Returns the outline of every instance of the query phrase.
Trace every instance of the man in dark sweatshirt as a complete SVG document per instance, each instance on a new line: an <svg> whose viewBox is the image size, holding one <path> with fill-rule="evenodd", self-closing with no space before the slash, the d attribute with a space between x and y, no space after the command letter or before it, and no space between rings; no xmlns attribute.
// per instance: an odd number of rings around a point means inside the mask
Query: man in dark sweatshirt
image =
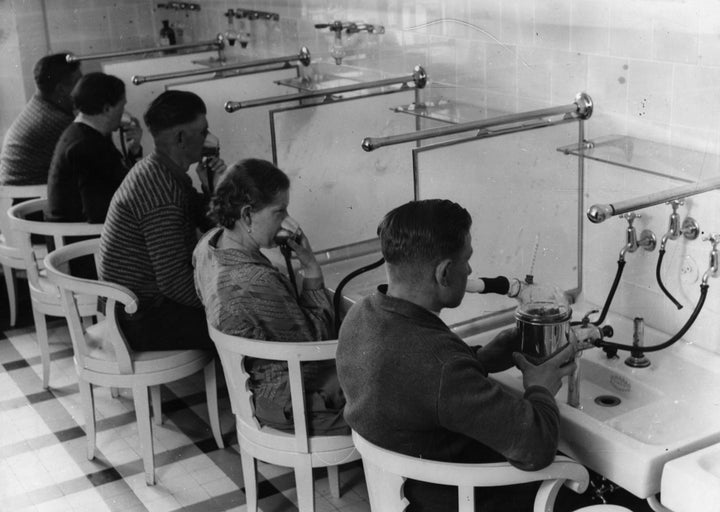
<svg viewBox="0 0 720 512"><path fill-rule="evenodd" d="M388 213L378 228L389 285L351 308L340 330L337 357L338 376L347 400L345 415L348 424L363 437L382 447L411 456L450 462L477 463L507 460L519 469L538 470L550 464L555 457L559 436L559 415L554 396L561 386L561 379L575 368L573 345L536 367L518 353L519 339L514 329L505 330L483 348L470 347L437 316L442 308L459 306L464 296L472 252L470 214L456 203L440 199L410 202ZM411 502L408 511L457 511L457 490L452 487L409 481L404 486L405 497ZM476 489L477 510L531 510L536 485ZM522 397L513 396L487 375L510 368L515 363L523 373L525 392Z"/></svg>

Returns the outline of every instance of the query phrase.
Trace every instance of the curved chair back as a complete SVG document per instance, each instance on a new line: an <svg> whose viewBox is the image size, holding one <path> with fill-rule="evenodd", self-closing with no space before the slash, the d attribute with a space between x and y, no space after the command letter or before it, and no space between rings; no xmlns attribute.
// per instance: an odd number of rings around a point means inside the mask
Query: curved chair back
<svg viewBox="0 0 720 512"><path fill-rule="evenodd" d="M92 368L99 371L101 366L106 366L105 370L109 373L133 374L131 349L118 325L116 303L123 305L126 312L130 314L137 310L138 300L134 293L125 287L118 284L71 276L67 270L70 260L90 255L97 256L99 252L100 239L91 239L61 247L49 253L45 258L45 266L48 279L59 288L62 304L68 323L77 365L81 368ZM82 320L83 314L79 307L76 299L77 295L95 298L96 310L97 315L105 315L106 321L104 326L106 330L104 338L112 344L112 350L104 352L101 358L92 357L97 347L88 342ZM108 354L112 354L115 358L108 358Z"/></svg>
<svg viewBox="0 0 720 512"><path fill-rule="evenodd" d="M355 449L350 435L318 436L309 436L301 363L309 361L334 360L337 347L337 340L314 342L295 342L261 341L225 334L208 324L210 336L214 342L221 360L228 385L232 409L236 417L238 440L241 451L246 492L255 493L254 464L251 459L258 459L274 464L295 468L299 507L302 512L313 510L312 467L328 467L331 490L334 496L339 496L337 465L359 459L359 455ZM294 424L294 432L283 432L260 424L255 415L252 392L249 385L250 376L244 364L245 358L257 358L287 362ZM257 506L257 496L248 494L248 511L255 511Z"/></svg>
<svg viewBox="0 0 720 512"><path fill-rule="evenodd" d="M37 290L42 291L39 284L39 272L42 267L42 257L30 240L32 235L39 235L53 238L56 249L66 244L64 237L100 236L104 224L92 224L85 222L49 222L28 219L34 214L44 212L48 199L40 198L23 202L12 207L8 212L11 229L15 232L26 266L29 281Z"/></svg>
<svg viewBox="0 0 720 512"><path fill-rule="evenodd" d="M17 299L15 271L25 269L25 263L14 234L10 226L8 211L16 199L30 199L47 196L47 185L42 185L14 186L0 185L0 265L2 265L7 291L10 313L10 325L14 326L17 319Z"/></svg>
<svg viewBox="0 0 720 512"><path fill-rule="evenodd" d="M576 492L584 492L589 482L589 474L585 467L569 458L558 456L550 466L538 471L522 471L506 462L478 464L450 463L418 458L402 454L377 446L353 431L352 437L356 447L362 457L372 512L395 512L405 510L409 502L403 497L402 488L405 480L409 478L415 480L458 487L459 512L471 512L475 510L474 495L474 487L492 487L542 481L535 500L533 512L549 512L553 510L554 502L560 487L564 484Z"/></svg>

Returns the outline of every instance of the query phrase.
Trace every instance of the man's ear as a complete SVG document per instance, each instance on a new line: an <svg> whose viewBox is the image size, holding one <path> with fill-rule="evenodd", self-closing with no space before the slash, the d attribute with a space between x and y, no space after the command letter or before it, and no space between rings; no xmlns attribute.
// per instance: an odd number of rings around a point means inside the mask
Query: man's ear
<svg viewBox="0 0 720 512"><path fill-rule="evenodd" d="M436 266L435 269L435 280L439 285L444 287L448 286L449 282L449 276L450 266L452 263L452 259L442 259Z"/></svg>

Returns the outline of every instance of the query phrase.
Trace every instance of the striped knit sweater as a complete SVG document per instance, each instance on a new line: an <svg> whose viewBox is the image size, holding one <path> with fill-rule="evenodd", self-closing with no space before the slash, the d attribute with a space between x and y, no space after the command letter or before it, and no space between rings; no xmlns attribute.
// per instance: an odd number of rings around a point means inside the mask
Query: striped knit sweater
<svg viewBox="0 0 720 512"><path fill-rule="evenodd" d="M134 165L112 199L101 237L99 274L102 279L124 285L138 295L140 311L158 305L166 298L187 306L202 308L194 287L192 260L192 253L197 241L197 228L206 229L208 223L204 214L207 205L203 198L194 188L184 169L179 168L165 156L155 152Z"/></svg>
<svg viewBox="0 0 720 512"><path fill-rule="evenodd" d="M6 134L0 155L0 185L35 185L47 183L49 169L55 146L62 133L73 121L72 113L64 111L57 106L45 100L36 94L31 99L20 114L14 121Z"/></svg>

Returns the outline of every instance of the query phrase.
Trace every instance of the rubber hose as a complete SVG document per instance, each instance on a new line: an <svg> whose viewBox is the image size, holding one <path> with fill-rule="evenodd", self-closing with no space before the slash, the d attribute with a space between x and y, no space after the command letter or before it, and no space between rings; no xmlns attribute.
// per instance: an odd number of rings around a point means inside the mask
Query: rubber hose
<svg viewBox="0 0 720 512"><path fill-rule="evenodd" d="M709 286L706 284L701 284L700 289L700 297L691 315L681 329L670 339L660 344L646 347L640 347L603 341L599 341L596 346L606 348L604 347L614 348L619 350L636 351L644 353L658 351L670 346L680 339L694 323L704 304Z"/></svg>
<svg viewBox="0 0 720 512"><path fill-rule="evenodd" d="M603 323L608 312L612 301L616 292L625 264L626 263L624 259L618 259L618 267L615 278L612 285L601 312L600 318L591 324L598 326Z"/></svg>
<svg viewBox="0 0 720 512"><path fill-rule="evenodd" d="M338 285L333 296L333 303L335 319L335 326L336 334L338 333L341 325L340 314L340 308L342 297L342 291L348 282L359 275L379 267L386 261L382 257L375 262L355 270L342 279Z"/></svg>
<svg viewBox="0 0 720 512"><path fill-rule="evenodd" d="M682 309L683 307L665 287L661 277L661 267L665 251L664 249L660 249L656 269L656 279L661 289L666 296L671 300L678 310Z"/></svg>
<svg viewBox="0 0 720 512"><path fill-rule="evenodd" d="M292 264L291 259L291 253L292 251L289 246L285 245L281 245L280 248L281 252L284 257L287 269L288 277L290 281L296 297L299 301L300 296L298 291L295 274Z"/></svg>

